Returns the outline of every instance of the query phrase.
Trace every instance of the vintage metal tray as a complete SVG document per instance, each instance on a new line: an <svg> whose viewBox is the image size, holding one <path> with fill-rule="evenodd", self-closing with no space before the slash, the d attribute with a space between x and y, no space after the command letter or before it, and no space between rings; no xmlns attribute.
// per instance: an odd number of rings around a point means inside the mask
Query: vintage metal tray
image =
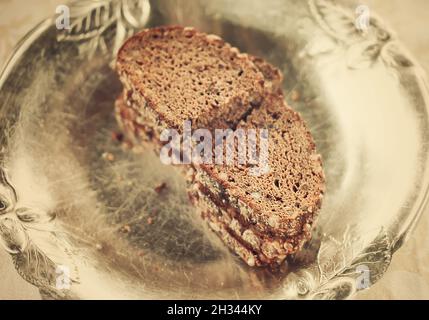
<svg viewBox="0 0 429 320"><path fill-rule="evenodd" d="M207 1L171 0L146 1L116 0L71 2L71 30L57 30L54 16L34 28L19 44L0 78L1 173L0 178L0 238L4 248L9 252L17 272L26 280L39 288L44 298L346 298L376 282L387 269L393 254L404 242L426 207L428 195L428 88L421 69L379 19L372 16L366 33L355 28L355 13L347 2L340 5L324 0ZM143 27L179 23L220 35L243 50L264 57L282 69L286 76L285 88L288 102L303 114L311 129L324 160L327 179L327 193L313 239L302 252L277 271L249 268L227 251L198 218L186 198L183 181L173 169L160 164L156 156L147 152L132 150L112 139L112 133L118 130L113 114L113 103L122 88L112 67L116 51L125 38ZM167 182L167 191L159 195L153 188Z"/></svg>

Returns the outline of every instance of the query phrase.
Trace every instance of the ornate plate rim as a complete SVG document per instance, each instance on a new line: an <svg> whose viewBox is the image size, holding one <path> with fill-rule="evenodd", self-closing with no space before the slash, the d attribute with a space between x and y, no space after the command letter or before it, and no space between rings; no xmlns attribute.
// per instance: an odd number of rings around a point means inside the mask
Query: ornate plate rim
<svg viewBox="0 0 429 320"><path fill-rule="evenodd" d="M0 90L2 90L5 82L11 72L25 52L30 48L34 41L44 34L53 24L55 20L54 16L43 20L27 32L26 35L22 37L14 47L12 51L9 55L0 72ZM390 253L393 255L407 240L416 227L424 212L429 206L429 183L426 183L426 185L422 187L419 197L420 198L414 215L410 216L407 220L407 224L404 224L399 230L389 248ZM426 111L429 111L429 84L425 70L411 55L407 55L415 64L415 69L414 74L426 106ZM328 282L338 279L339 280L343 278L339 273L330 278ZM404 50L406 53L406 47L399 43L399 48ZM314 293L313 297L324 290L320 287L318 288L323 290Z"/></svg>

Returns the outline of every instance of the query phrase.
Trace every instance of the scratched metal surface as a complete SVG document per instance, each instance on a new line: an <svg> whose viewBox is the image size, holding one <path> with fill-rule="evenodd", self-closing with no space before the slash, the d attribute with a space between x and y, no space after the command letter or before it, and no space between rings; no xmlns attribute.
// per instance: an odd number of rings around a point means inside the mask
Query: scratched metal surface
<svg viewBox="0 0 429 320"><path fill-rule="evenodd" d="M363 35L353 25L355 17L353 12L324 0L297 1L181 1L165 0L156 2L111 0L98 2L78 1L72 8L74 29L70 32L57 31L54 19L47 20L35 28L21 43L0 77L1 174L0 185L0 231L1 241L19 275L39 289L45 298L348 298L358 290L363 270L368 270L370 283L377 281L387 269L393 254L408 236L426 205L428 180L427 166L428 106L427 86L421 69L378 18L372 18L370 32ZM126 150L111 139L111 132L117 129L112 113L113 102L120 91L120 85L111 64L119 44L139 28L170 23L190 25L222 36L244 51L263 56L282 69L288 77L284 85L286 92L300 92L286 96L287 101L304 115L324 160L327 179L327 193L313 239L304 251L277 272L246 267L228 251L195 215L186 198L183 179L172 169L161 165L153 154ZM70 271L71 285L70 289L57 287L58 271L62 265ZM168 192L160 196L153 189L162 182L168 182Z"/></svg>

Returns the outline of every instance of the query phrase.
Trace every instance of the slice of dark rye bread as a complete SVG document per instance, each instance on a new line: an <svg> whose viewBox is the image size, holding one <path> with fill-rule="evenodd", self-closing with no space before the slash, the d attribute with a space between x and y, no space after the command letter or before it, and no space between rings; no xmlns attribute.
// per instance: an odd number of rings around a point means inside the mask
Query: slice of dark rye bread
<svg viewBox="0 0 429 320"><path fill-rule="evenodd" d="M238 123L238 128L249 129L267 128L269 132L269 162L270 172L262 176L254 176L249 173L251 167L243 166L204 165L192 166L187 173L190 197L202 216L227 245L251 266L258 266L279 264L289 255L297 252L310 237L310 230L321 205L324 191L324 176L320 157L316 152L313 140L300 115L286 105L282 96L277 94L271 94L264 99L262 105L251 112L246 119ZM132 139L134 143L148 143L157 150L160 146L159 139L154 134L153 123L145 117L139 117L136 111L124 103L122 99L118 99L116 104L118 119L126 135Z"/></svg>
<svg viewBox="0 0 429 320"><path fill-rule="evenodd" d="M159 148L162 145L159 137L162 131L165 127L160 118L151 110L147 106L142 108L138 101L140 96L131 90L124 89L122 94L115 103L115 112L117 121L125 132L127 132L127 138L135 143L157 143ZM267 93L282 93L283 74L279 70L269 63L259 57L248 55L249 59L253 62L258 70L263 74L265 82L265 89ZM250 109L254 107L249 106Z"/></svg>
<svg viewBox="0 0 429 320"><path fill-rule="evenodd" d="M160 147L159 134L164 128L176 128L180 130L183 120L193 119L193 129L205 125L210 128L220 128L234 126L254 128L270 126L270 166L272 170L267 176L254 177L248 174L246 167L196 166L189 171L190 195L209 224L232 249L250 265L262 265L280 263L288 255L297 251L308 237L311 226L322 199L324 182L320 159L315 150L312 138L298 114L285 105L282 95L270 92L280 92L282 77L280 72L262 59L242 54L215 36L208 36L189 28L165 27L143 32L128 40L118 55L118 69L125 86L124 94L116 102L117 119L127 136L137 143L148 142L156 149ZM219 70L199 66L204 59L189 59L195 51L193 47L206 42L216 65L219 58L223 67ZM170 67L166 61L160 63L156 56L159 50L175 50L183 45L186 53L166 57L175 60ZM219 96L210 89L213 82L219 83L221 97L231 82L227 76L233 77L229 99L217 99L217 109L208 101ZM188 81L170 75L184 69L193 71L184 74ZM167 78L156 78L157 68L167 68ZM197 51L196 57L207 56L204 48ZM223 71L233 69L237 72L237 66L242 71L225 75ZM160 39L176 43L175 47L161 40L161 46L156 45ZM154 45L150 52L142 51L141 47ZM278 145L272 146L272 132ZM167 103L174 98L175 103L166 106L161 103ZM263 80L263 90L259 87L261 75ZM257 90L251 90L252 83L257 85ZM219 45L212 49L212 41ZM228 61L236 62L228 67ZM202 96L201 100L192 98ZM249 82L244 85L240 80ZM235 57L231 61L230 54Z"/></svg>
<svg viewBox="0 0 429 320"><path fill-rule="evenodd" d="M181 130L184 120L191 120L194 127L199 128L206 128L210 127L225 128L233 126L237 119L241 119L248 111L250 107L260 104L266 90L271 90L274 84L270 81L266 82L263 74L247 54L240 53L238 49L233 47L215 35L209 35L199 32L192 28L185 28L177 26L167 26L144 30L127 40L118 53L116 65L120 78L126 89L141 106L151 111L157 119L167 127ZM274 69L264 68L264 72L270 77Z"/></svg>
<svg viewBox="0 0 429 320"><path fill-rule="evenodd" d="M215 224L221 237L235 238L227 243L250 265L262 265L280 263L285 257L298 251L309 238L314 220L321 206L325 185L325 180L320 156L316 152L312 137L300 115L288 106L281 95L275 94L266 97L260 107L253 110L249 116L238 124L238 128L249 129L269 129L269 145L268 160L270 171L266 175L255 176L250 173L251 166L241 165L224 166L220 165L200 165L188 176L193 186L191 197L199 208L204 208L202 213L209 222L213 229Z"/></svg>
<svg viewBox="0 0 429 320"><path fill-rule="evenodd" d="M116 118L123 129L128 133L134 132L128 135L129 140L139 140L139 142L160 142L159 137L164 128L175 128L180 131L182 124L178 117L171 121L166 120L163 115L158 113L158 104L149 103L145 96L150 96L154 100L160 102L157 86L152 83L152 76L150 72L151 68L146 69L147 65L156 64L157 56L157 52L150 52L144 65L141 59L136 58L138 66L133 68L133 62L128 55L139 57L140 54L145 54L145 52L139 52L136 42L149 38L154 34L156 38L149 41L160 40L159 34L172 37L177 41L184 38L189 42L188 37L194 36L204 43L216 43L218 47L222 45L223 50L229 51L226 55L227 61L218 63L226 69L233 68L229 65L231 56L240 56L240 61L248 66L248 62L253 63L257 70L264 80L264 93L278 92L282 91L283 74L279 70L260 57L239 53L238 49L232 47L216 36L200 33L191 28L185 28L177 26L171 26L145 30L129 39L123 46L118 55L117 68L125 87L122 94L115 103ZM209 99L211 94L200 84L201 78L199 74L192 71L193 68L199 69L199 62L190 64L188 60L192 60L192 50L182 56L187 61L182 61L175 55L171 57L178 60L174 62L181 70L187 64L190 74L184 74L193 84L198 83L198 95L204 92L202 100ZM147 83L149 87L143 95L130 84L127 75L138 73L141 68L146 70ZM221 118L212 120L211 127L222 128L235 126L238 120L234 118L227 120L226 124L221 113ZM182 97L195 96L195 88L186 86L180 79L176 87ZM190 100L188 104L178 103L171 106L180 115L188 112L189 106L196 107ZM243 116L251 109L259 104L254 101L254 105L248 104L244 106L241 102L237 105L231 104L230 108L240 108ZM198 73L208 73L216 82L223 81L223 68L213 74L206 70ZM204 101L204 107L200 110L203 117L210 106ZM243 73L239 72L238 80L244 81ZM165 89L170 91L171 85L167 83L167 88L162 87L161 91ZM195 54L201 58L202 54L198 50ZM240 97L236 91L236 100L240 100ZM137 85L142 81L137 77ZM132 49L126 46L130 42ZM171 73L175 72L176 68L172 68ZM144 44L149 45L148 41L144 41ZM194 128L199 125L192 124ZM222 55L219 59L225 59ZM129 61L122 64L121 61ZM164 80L169 81L168 76ZM242 62L248 58L247 62ZM174 92L170 94L174 97ZM118 59L121 55L122 60Z"/></svg>

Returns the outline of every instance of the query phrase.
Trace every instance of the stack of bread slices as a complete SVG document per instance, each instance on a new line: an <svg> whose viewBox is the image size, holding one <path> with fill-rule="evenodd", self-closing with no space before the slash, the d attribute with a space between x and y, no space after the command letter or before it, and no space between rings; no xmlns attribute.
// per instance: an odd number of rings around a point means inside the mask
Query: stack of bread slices
<svg viewBox="0 0 429 320"><path fill-rule="evenodd" d="M117 120L126 135L133 143L144 144L159 152L165 144L160 137L166 129L173 129L179 132L183 131L183 122L190 121L193 130L203 128L214 132L218 129L268 130L268 170L259 175L252 174L252 165L235 162L227 164L192 162L185 165L190 197L201 215L231 250L239 256L250 266L276 265L282 263L286 257L298 251L309 238L313 223L322 203L325 181L320 157L316 152L313 139L301 116L286 104L281 87L283 78L279 70L262 59L243 53L216 36L177 26L167 26L144 30L126 41L117 56L117 70L125 89L115 104Z"/></svg>

